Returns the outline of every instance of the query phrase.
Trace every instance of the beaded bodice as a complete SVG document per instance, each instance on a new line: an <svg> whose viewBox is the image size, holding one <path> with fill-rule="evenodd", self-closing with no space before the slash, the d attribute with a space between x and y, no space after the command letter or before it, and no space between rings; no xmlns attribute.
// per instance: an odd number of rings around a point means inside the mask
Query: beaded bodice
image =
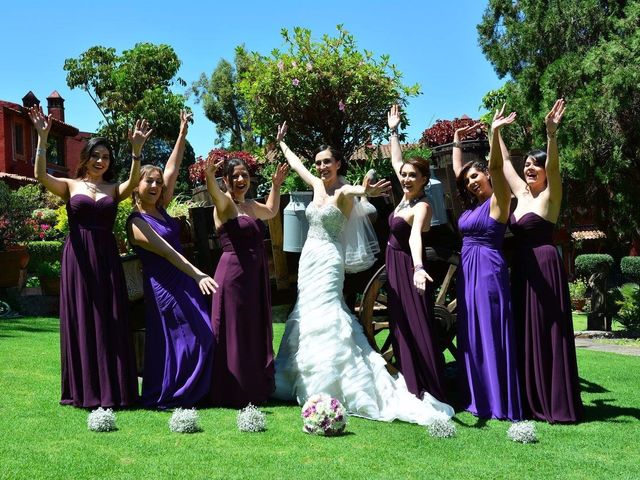
<svg viewBox="0 0 640 480"><path fill-rule="evenodd" d="M309 223L308 238L314 238L331 242L335 242L339 240L339 236L345 226L347 219L337 206L330 204L318 206L312 201L306 209L306 216Z"/></svg>

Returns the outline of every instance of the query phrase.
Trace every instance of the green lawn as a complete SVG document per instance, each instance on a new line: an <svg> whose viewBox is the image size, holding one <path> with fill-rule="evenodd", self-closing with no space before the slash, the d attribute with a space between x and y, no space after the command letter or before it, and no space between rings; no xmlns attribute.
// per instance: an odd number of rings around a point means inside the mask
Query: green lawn
<svg viewBox="0 0 640 480"><path fill-rule="evenodd" d="M203 432L192 435L172 434L167 425L170 413L139 410L117 412L118 432L98 434L88 431L86 425L87 411L59 405L59 357L57 319L32 318L0 321L0 478L140 479L153 478L440 478L463 479L490 478L561 478L565 479L640 478L640 358L590 351L577 351L587 416L585 423L574 426L554 426L537 422L539 443L531 445L514 444L506 439L507 422L479 421L466 412L457 414L458 436L452 439L432 439L423 427L397 422L390 424L354 418L349 420L348 435L335 438L319 438L302 434L298 406L272 404L262 409L267 412L267 431L259 434L238 433L235 426L236 411L224 409L204 409L200 411ZM275 344L279 343L284 324L275 324Z"/></svg>

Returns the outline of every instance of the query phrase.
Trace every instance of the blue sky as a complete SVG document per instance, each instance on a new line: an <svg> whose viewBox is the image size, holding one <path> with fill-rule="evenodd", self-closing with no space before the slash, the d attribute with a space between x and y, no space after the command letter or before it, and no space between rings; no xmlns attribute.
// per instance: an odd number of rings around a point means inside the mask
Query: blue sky
<svg viewBox="0 0 640 480"><path fill-rule="evenodd" d="M221 58L232 60L235 46L243 43L251 50L267 54L275 47L283 47L280 28L307 27L316 39L326 33L334 35L336 25L341 24L354 35L360 48L370 50L377 55L388 54L403 74L406 84L420 83L423 94L410 100L407 112L411 123L407 131L409 140L418 140L422 131L438 119L449 119L466 114L477 119L482 95L503 84L478 47L476 28L486 5L485 1L469 0L446 2L426 0L397 2L372 0L368 1L257 1L193 2L137 1L79 2L34 0L30 2L3 2L0 20L4 41L0 48L3 67L0 77L0 99L19 103L26 92L32 90L45 105L47 95L56 89L66 100L66 121L84 131L92 131L98 126L100 114L85 92L67 88L63 66L65 58L76 57L95 44L112 47L120 52L142 41L170 44L182 62L179 75L190 84L204 72L209 76ZM214 146L215 126L204 116L201 106L191 104L195 113L195 124L190 128L189 139L198 155L205 154ZM175 92L182 93L185 89L176 86Z"/></svg>

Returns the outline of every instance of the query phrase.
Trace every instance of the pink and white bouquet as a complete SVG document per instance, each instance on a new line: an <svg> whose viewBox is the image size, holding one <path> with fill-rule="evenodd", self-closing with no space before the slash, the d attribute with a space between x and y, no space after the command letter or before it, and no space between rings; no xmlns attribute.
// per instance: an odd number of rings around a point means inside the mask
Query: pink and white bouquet
<svg viewBox="0 0 640 480"><path fill-rule="evenodd" d="M332 436L339 435L343 433L347 424L347 413L340 401L326 394L323 393L310 396L302 407L301 416L303 420L303 431L310 434L328 436Z"/></svg>

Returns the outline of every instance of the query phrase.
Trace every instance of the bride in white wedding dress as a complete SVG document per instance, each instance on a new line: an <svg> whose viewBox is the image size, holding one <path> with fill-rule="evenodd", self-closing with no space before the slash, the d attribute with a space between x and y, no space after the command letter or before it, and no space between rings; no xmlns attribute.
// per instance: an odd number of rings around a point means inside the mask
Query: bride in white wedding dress
<svg viewBox="0 0 640 480"><path fill-rule="evenodd" d="M285 122L278 130L277 140L289 164L313 190L314 196L305 213L309 221L309 232L300 257L297 301L286 323L285 331L275 363L276 377L276 390L273 397L286 400L296 399L301 406L311 394L325 393L341 400L349 414L375 420L388 421L399 420L426 425L437 419L448 419L454 415L453 408L428 394L421 400L409 392L402 376L393 377L387 371L386 362L369 344L360 324L348 309L342 298L345 269L345 249L343 233L353 209L355 196L379 196L390 189L390 182L384 181L359 187L346 184L341 176L346 166L339 153L330 147L321 147L315 156L315 164L319 178L310 173L300 160L283 141L287 128Z"/></svg>

